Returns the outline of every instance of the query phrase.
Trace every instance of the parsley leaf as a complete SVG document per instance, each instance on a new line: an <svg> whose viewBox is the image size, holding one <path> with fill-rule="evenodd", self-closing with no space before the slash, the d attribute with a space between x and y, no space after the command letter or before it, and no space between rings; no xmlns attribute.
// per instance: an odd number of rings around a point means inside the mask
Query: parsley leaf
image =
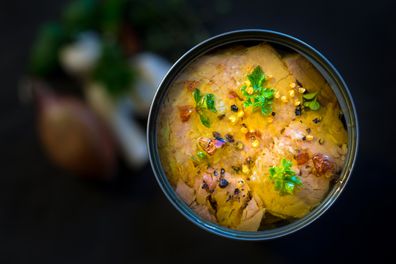
<svg viewBox="0 0 396 264"><path fill-rule="evenodd" d="M291 168L292 164L292 162L286 159L282 159L281 164L280 166L275 166L270 168L269 170L270 176L269 175L270 180L274 183L275 189L280 192L281 195L292 194L293 194L296 187L302 185L302 181L301 180Z"/></svg>
<svg viewBox="0 0 396 264"><path fill-rule="evenodd" d="M315 97L315 99L309 102L306 103L308 103L308 107L312 110L315 111L319 109L320 108L320 104L319 103L316 99Z"/></svg>
<svg viewBox="0 0 396 264"><path fill-rule="evenodd" d="M195 89L193 92L193 95L195 103L197 104L201 101L202 95L201 97L200 91L199 89Z"/></svg>
<svg viewBox="0 0 396 264"><path fill-rule="evenodd" d="M198 115L199 113L200 120L203 125L209 128L210 126L210 121L208 117L202 113L199 112Z"/></svg>
<svg viewBox="0 0 396 264"><path fill-rule="evenodd" d="M215 106L215 102L214 95L212 94L207 94L205 95L206 99L206 103L207 109L208 109L213 112L215 113L217 112Z"/></svg>
<svg viewBox="0 0 396 264"><path fill-rule="evenodd" d="M311 92L313 93L308 93L303 95L303 98L308 100L312 100L313 99L317 96L318 92Z"/></svg>
<svg viewBox="0 0 396 264"><path fill-rule="evenodd" d="M260 66L256 66L252 73L248 75L248 78L253 88L256 90L262 87L262 83L266 81L265 75Z"/></svg>
<svg viewBox="0 0 396 264"><path fill-rule="evenodd" d="M313 93L308 93L303 95L304 102L304 106L309 108L314 111L317 111L320 107L320 105L317 99L318 92L311 92Z"/></svg>
<svg viewBox="0 0 396 264"><path fill-rule="evenodd" d="M241 87L242 94L246 98L243 104L245 108L252 106L255 110L260 109L263 115L269 115L272 111L272 102L274 98L274 89L264 87L263 85L266 80L265 75L260 66L257 66L252 73L247 76L248 80L250 81L251 87L245 85Z"/></svg>
<svg viewBox="0 0 396 264"><path fill-rule="evenodd" d="M213 94L209 94L201 95L201 91L197 88L193 91L194 102L195 100L196 106L196 110L199 115L201 123L205 126L209 128L210 126L210 120L206 114L205 113L206 110L216 113L217 111L215 107L215 98Z"/></svg>

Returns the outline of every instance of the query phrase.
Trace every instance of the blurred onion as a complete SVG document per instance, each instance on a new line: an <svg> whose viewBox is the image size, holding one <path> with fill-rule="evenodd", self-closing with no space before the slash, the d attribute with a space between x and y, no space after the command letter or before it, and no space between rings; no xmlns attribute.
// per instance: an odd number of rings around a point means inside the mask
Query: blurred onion
<svg viewBox="0 0 396 264"><path fill-rule="evenodd" d="M56 95L48 89L41 83L35 83L34 89L38 105L38 117L37 122L39 135L43 145L49 156L52 161L61 167L78 175L93 178L109 178L114 175L116 168L115 146L106 128L91 110L81 101L72 97Z"/></svg>

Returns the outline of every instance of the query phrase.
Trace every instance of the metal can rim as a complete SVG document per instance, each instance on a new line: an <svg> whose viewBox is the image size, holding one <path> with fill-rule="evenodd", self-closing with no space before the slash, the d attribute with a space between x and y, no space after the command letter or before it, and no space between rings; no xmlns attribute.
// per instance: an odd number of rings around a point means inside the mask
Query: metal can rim
<svg viewBox="0 0 396 264"><path fill-rule="evenodd" d="M351 175L357 157L359 138L359 130L356 109L350 92L345 82L339 73L329 60L313 47L302 41L290 35L270 30L258 29L243 29L224 33L208 39L196 45L179 58L174 64L163 79L154 97L150 108L147 125L147 144L150 162L157 181L164 194L177 210L189 220L201 228L214 234L233 239L242 240L268 240L288 235L297 231L305 227L313 222L329 209L339 196L345 187ZM157 118L162 101L170 85L177 75L193 61L201 56L214 50L231 44L253 42L274 43L291 49L299 53L308 59L324 76L329 83L337 98L346 119L348 136L348 152L346 158L344 167L337 182L329 192L324 200L307 215L302 218L284 226L268 230L252 232L233 230L202 219L178 197L169 182L160 162L157 144Z"/></svg>

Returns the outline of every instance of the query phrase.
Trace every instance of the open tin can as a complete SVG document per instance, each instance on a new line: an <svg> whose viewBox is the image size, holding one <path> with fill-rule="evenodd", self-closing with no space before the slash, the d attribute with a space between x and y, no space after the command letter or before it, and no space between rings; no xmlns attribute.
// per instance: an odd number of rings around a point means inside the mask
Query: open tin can
<svg viewBox="0 0 396 264"><path fill-rule="evenodd" d="M197 45L184 54L172 67L162 81L153 100L149 114L147 130L147 141L150 161L156 178L161 188L171 203L188 219L203 229L218 235L239 240L267 240L272 239L290 234L308 225L320 217L335 201L339 196L346 185L351 174L357 155L359 136L357 115L352 98L347 86L341 76L332 64L319 52L309 45L289 35L269 30L248 29L229 32L211 38ZM285 48L300 54L310 61L323 76L326 80L336 96L341 109L344 115L348 137L347 141L348 147L344 166L337 180L321 203L305 216L286 225L272 229L252 232L242 231L227 228L201 218L177 195L168 180L160 160L157 144L157 121L162 103L172 83L181 72L198 58L215 50L233 45L250 45L266 42L280 48Z"/></svg>

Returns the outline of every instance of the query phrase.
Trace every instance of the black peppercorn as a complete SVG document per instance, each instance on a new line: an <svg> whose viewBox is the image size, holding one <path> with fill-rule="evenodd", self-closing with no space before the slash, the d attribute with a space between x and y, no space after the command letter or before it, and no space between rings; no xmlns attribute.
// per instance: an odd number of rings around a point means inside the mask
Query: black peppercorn
<svg viewBox="0 0 396 264"><path fill-rule="evenodd" d="M271 115L274 116L277 114L274 112L272 112Z"/></svg>
<svg viewBox="0 0 396 264"><path fill-rule="evenodd" d="M222 120L225 116L225 114L221 114L223 115L219 115L218 118L220 120Z"/></svg>
<svg viewBox="0 0 396 264"><path fill-rule="evenodd" d="M319 123L321 120L318 118L316 118L312 120L315 124Z"/></svg>
<svg viewBox="0 0 396 264"><path fill-rule="evenodd" d="M225 137L228 143L229 141L231 143L235 141L232 135L228 134L227 133Z"/></svg>
<svg viewBox="0 0 396 264"><path fill-rule="evenodd" d="M237 173L239 173L241 169L239 166L232 166L232 169Z"/></svg>
<svg viewBox="0 0 396 264"><path fill-rule="evenodd" d="M253 163L253 159L251 157L247 157L246 159L246 163L250 165L251 164Z"/></svg>
<svg viewBox="0 0 396 264"><path fill-rule="evenodd" d="M231 111L236 112L238 111L238 107L234 104L232 105L231 106Z"/></svg>
<svg viewBox="0 0 396 264"><path fill-rule="evenodd" d="M300 116L302 112L302 110L301 105L298 105L295 109L295 114L296 116Z"/></svg>
<svg viewBox="0 0 396 264"><path fill-rule="evenodd" d="M222 178L221 180L220 178L219 185L220 188L224 188L228 185L228 181L226 179Z"/></svg>
<svg viewBox="0 0 396 264"><path fill-rule="evenodd" d="M218 132L214 131L212 134L214 138L218 139L219 141L221 138L221 134Z"/></svg>

